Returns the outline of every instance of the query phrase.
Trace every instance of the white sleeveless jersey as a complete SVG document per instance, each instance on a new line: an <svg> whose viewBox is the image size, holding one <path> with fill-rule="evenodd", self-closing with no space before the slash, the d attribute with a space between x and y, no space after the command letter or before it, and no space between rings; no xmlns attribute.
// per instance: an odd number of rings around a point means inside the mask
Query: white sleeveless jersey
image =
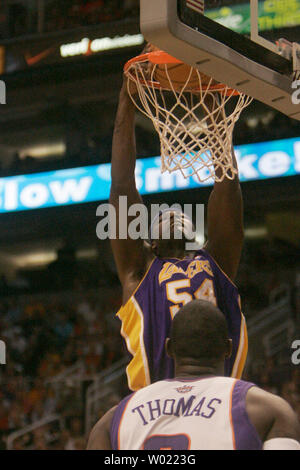
<svg viewBox="0 0 300 470"><path fill-rule="evenodd" d="M245 402L247 392L254 384L226 377L212 377L196 379L171 379L157 382L134 393L125 398L118 406L113 417L111 427L111 442L113 450L173 450L261 450L263 445L256 430L250 421L246 411Z"/></svg>

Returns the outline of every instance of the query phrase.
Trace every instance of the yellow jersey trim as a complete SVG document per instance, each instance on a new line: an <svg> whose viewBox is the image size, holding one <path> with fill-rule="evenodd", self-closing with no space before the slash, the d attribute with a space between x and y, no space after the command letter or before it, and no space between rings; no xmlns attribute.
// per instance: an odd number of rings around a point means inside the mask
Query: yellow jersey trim
<svg viewBox="0 0 300 470"><path fill-rule="evenodd" d="M121 308L117 314L122 323L121 334L125 340L128 350L133 357L126 369L126 372L128 380L128 386L133 392L150 384L150 378L149 367L143 339L144 331L144 321L142 312L138 303L134 297L131 297L128 301L125 306Z"/></svg>
<svg viewBox="0 0 300 470"><path fill-rule="evenodd" d="M248 351L248 339L247 328L245 318L241 311L241 317L240 338L239 345L235 361L233 366L232 371L231 377L239 379L241 378L247 357Z"/></svg>

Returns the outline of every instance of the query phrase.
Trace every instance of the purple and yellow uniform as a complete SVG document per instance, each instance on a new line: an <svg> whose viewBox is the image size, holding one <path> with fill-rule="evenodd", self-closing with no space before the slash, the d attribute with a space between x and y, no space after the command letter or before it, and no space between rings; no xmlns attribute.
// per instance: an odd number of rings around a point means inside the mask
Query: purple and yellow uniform
<svg viewBox="0 0 300 470"><path fill-rule="evenodd" d="M122 322L121 333L125 340L129 352L133 357L127 368L128 385L131 390L135 391L157 381L174 377L174 360L167 356L165 349L165 341L169 334L172 320L179 309L184 305L194 299L203 299L211 302L221 310L226 318L230 337L233 344L232 356L225 362L225 375L240 379L245 363L248 349L247 332L245 319L241 311L240 299L237 288L221 269L210 255L203 249L196 252L194 258L177 259L155 258L151 264L141 282L127 302L119 311L117 315Z"/></svg>

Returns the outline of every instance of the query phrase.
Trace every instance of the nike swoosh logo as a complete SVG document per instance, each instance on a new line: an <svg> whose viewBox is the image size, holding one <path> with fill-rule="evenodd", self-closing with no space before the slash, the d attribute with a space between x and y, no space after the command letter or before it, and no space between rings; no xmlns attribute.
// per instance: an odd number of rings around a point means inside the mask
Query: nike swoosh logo
<svg viewBox="0 0 300 470"><path fill-rule="evenodd" d="M55 50L54 46L43 51L36 55L32 56L31 57L28 53L26 54L25 55L25 59L27 63L28 66L30 66L34 65L38 63L45 58L55 51Z"/></svg>

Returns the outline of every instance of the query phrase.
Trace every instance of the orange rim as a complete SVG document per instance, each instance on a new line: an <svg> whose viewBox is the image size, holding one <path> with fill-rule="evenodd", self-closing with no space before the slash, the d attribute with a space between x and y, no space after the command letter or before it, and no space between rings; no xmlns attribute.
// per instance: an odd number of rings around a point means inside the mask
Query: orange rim
<svg viewBox="0 0 300 470"><path fill-rule="evenodd" d="M131 59L126 63L124 67L124 71L125 75L131 78L130 68L136 64L146 62L150 62L155 65L181 64L185 64L180 60L175 58L169 54L163 51L154 51L148 53L142 54ZM236 96L241 94L238 90L228 87L224 84L220 83L219 84L207 86L205 84L202 88L203 90L218 91L221 93L225 86L226 88L226 96ZM137 74L134 78L139 80L142 85L148 84L152 87L159 89L164 89L172 92L172 88L163 88L159 82L155 81L147 80L140 79ZM196 88L191 91L199 91L201 88Z"/></svg>

